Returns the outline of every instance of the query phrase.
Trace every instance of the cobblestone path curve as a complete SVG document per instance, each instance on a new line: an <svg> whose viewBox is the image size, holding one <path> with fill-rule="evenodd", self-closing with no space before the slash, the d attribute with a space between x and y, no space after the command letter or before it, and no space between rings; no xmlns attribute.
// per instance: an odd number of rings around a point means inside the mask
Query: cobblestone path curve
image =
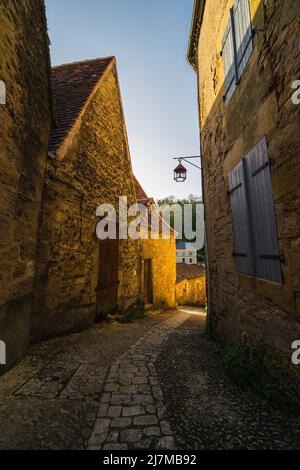
<svg viewBox="0 0 300 470"><path fill-rule="evenodd" d="M186 450L207 449L300 449L300 430L298 417L288 416L274 409L250 391L242 389L231 381L224 372L219 346L204 336L205 315L202 310L190 308L183 308L177 311L152 314L132 324L101 324L81 333L47 341L31 347L28 357L18 366L0 378L0 449L103 449L107 450L144 449Z"/></svg>

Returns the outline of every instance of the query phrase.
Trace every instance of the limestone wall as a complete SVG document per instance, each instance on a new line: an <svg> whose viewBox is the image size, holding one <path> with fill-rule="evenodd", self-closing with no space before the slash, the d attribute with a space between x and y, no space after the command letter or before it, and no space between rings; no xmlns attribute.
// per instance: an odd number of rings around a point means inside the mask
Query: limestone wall
<svg viewBox="0 0 300 470"><path fill-rule="evenodd" d="M211 325L219 337L227 341L239 341L242 337L258 344L262 344L282 357L290 358L292 341L300 337L300 311L299 302L300 280L300 192L300 169L299 165L300 145L299 133L300 107L292 103L292 82L300 78L300 1L271 0L267 1L249 0L254 31L254 50L240 82L229 102L224 103L224 77L221 50L221 42L232 2L221 0L207 0L199 42L198 58L199 64L199 93L203 164L209 263L211 279ZM237 273L233 256L233 231L230 199L228 195L228 174L241 159L266 134L272 163L271 174L276 213L280 251L286 257L282 267L284 279L283 286L263 280L251 278Z"/></svg>
<svg viewBox="0 0 300 470"><path fill-rule="evenodd" d="M172 308L176 307L175 296L176 268L176 245L175 238L173 236L168 240L160 239L156 240L154 239L142 240L142 245L143 259L152 259L152 272L153 294L153 303L154 307Z"/></svg>
<svg viewBox="0 0 300 470"><path fill-rule="evenodd" d="M50 69L47 30L43 0L0 0L0 79L5 82L7 91L6 104L0 106L0 284L0 339L6 342L7 350L7 369L23 357L26 351L29 337L33 282L35 267L37 229L51 120L50 105ZM6 368L1 366L0 373Z"/></svg>
<svg viewBox="0 0 300 470"><path fill-rule="evenodd" d="M118 207L118 196L127 196L129 205L136 202L130 158L115 63L114 61L102 76L100 85L73 129L60 149L56 158L48 160L46 181L44 190L43 209L39 234L38 265L32 331L33 340L77 330L94 323L96 313L96 291L98 280L99 242L96 236L96 226L99 220L96 216L96 210L99 205L105 203ZM134 241L120 240L119 288L119 308L128 310L139 298L141 267L138 242Z"/></svg>
<svg viewBox="0 0 300 470"><path fill-rule="evenodd" d="M206 280L205 276L193 279L185 279L177 283L175 291L176 293L176 300L177 304L181 305L200 306L205 306L206 302Z"/></svg>

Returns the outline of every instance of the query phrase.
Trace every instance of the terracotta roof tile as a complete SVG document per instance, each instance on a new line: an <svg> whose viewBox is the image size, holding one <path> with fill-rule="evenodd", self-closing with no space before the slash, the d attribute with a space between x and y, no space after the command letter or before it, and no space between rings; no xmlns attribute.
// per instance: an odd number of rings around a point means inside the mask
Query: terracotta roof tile
<svg viewBox="0 0 300 470"><path fill-rule="evenodd" d="M55 103L55 111L57 127L53 128L51 134L49 144L49 152L55 152L68 133L98 81L110 63L115 58L111 57L101 58L57 66L52 68L52 74L53 92Z"/></svg>
<svg viewBox="0 0 300 470"><path fill-rule="evenodd" d="M180 282L185 279L192 279L203 276L205 275L206 271L204 266L200 265L180 263L177 263L176 267L177 273L177 283Z"/></svg>

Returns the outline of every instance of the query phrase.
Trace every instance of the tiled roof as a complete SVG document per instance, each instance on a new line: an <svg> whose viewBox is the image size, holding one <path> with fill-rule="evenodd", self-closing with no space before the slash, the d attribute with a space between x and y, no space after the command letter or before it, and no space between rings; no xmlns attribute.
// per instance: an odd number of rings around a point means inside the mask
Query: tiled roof
<svg viewBox="0 0 300 470"><path fill-rule="evenodd" d="M49 152L55 152L66 136L77 118L98 81L110 63L115 58L111 57L101 58L57 66L52 68L52 75L53 93L55 104L55 114L57 123L57 127L53 128L51 134L49 144Z"/></svg>
<svg viewBox="0 0 300 470"><path fill-rule="evenodd" d="M179 263L176 265L177 273L177 283L180 282L185 279L192 279L203 276L203 274L204 276L206 271L204 266L200 265L190 264Z"/></svg>

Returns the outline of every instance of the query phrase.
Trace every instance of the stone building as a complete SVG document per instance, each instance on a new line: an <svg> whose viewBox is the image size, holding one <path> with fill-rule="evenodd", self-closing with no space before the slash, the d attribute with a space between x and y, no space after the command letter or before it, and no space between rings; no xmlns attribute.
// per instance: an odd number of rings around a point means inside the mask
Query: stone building
<svg viewBox="0 0 300 470"><path fill-rule="evenodd" d="M34 305L32 317L31 339L36 340L81 329L117 310L125 311L139 309L141 265L139 241L127 239L99 241L96 235L97 216L96 211L99 204L110 204L117 210L120 197L127 196L128 205L136 204L136 197L115 58L109 57L53 67L52 72L54 101L57 123L52 131L49 145L38 240Z"/></svg>
<svg viewBox="0 0 300 470"><path fill-rule="evenodd" d="M293 82L300 78L300 2L296 0L271 0L267 2L259 0L195 0L188 54L188 59L198 76L199 105L207 237L209 280L209 318L211 330L226 342L246 342L262 347L267 357L278 358L278 368L291 364L291 346L294 340L300 339L300 170L299 165L300 143L299 136L300 106L292 103Z"/></svg>
<svg viewBox="0 0 300 470"><path fill-rule="evenodd" d="M143 300L146 307L151 305L155 308L175 308L176 304L175 297L176 269L176 247L175 232L169 226L170 232L170 237L163 238L162 228L163 220L159 215L158 234L154 237L150 235L151 217L151 208L154 204L154 200L148 197L138 181L135 177L135 186L138 203L147 206L149 213L148 225L145 230L148 236L141 239L143 271L142 282L142 286Z"/></svg>
<svg viewBox="0 0 300 470"><path fill-rule="evenodd" d="M0 143L0 247L1 255L0 278L0 315L1 375L25 356L29 342L78 330L88 326L114 311L135 313L143 310L141 245L139 241L121 239L100 241L96 236L96 227L99 221L96 211L100 204L109 204L118 209L119 196L126 196L128 205L137 203L115 58L111 57L64 65L51 69L44 2L40 0L9 1L4 3L0 0L0 82L1 86L0 121L1 136Z"/></svg>
<svg viewBox="0 0 300 470"><path fill-rule="evenodd" d="M30 317L31 313L38 224L42 194L44 169L46 164L47 149L51 125L51 86L47 28L43 0L24 0L17 2L10 0L0 0L0 78L2 85L0 112L0 254L1 258L0 277L0 339L6 346L6 365L1 365L0 374L24 357L27 349L30 332Z"/></svg>
<svg viewBox="0 0 300 470"><path fill-rule="evenodd" d="M206 276L205 267L197 264L177 263L176 272L177 270L175 294L176 292L176 301L178 305L202 306L201 307L206 305L207 298L206 297Z"/></svg>
<svg viewBox="0 0 300 470"><path fill-rule="evenodd" d="M193 243L188 242L181 240L177 240L176 243L176 262L180 264L180 263L193 264L197 264L197 250L194 245Z"/></svg>

